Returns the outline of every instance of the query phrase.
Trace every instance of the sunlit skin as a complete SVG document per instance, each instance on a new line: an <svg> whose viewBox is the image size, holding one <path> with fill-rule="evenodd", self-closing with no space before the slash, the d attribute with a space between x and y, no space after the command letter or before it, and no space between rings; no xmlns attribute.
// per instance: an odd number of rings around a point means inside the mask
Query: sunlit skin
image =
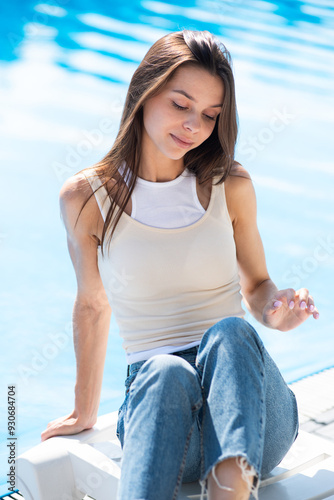
<svg viewBox="0 0 334 500"><path fill-rule="evenodd" d="M173 77L158 95L151 98L144 104L143 117L144 126L143 131L142 152L139 175L147 180L161 182L171 180L179 175L184 169L184 163L183 158L186 152L197 147L209 137L213 130L223 102L223 84L220 76L214 76L205 70L193 65L186 65L179 68ZM190 143L189 145L178 144L174 137Z"/></svg>
<svg viewBox="0 0 334 500"><path fill-rule="evenodd" d="M92 427L96 423L103 375L103 363L108 337L111 311L96 263L97 246L102 238L103 220L95 199L91 198L77 225L76 221L83 202L92 192L83 174L72 176L65 182L60 193L61 211L68 235L69 249L78 279L78 295L84 298L86 304L94 304L92 320L87 312L87 330L91 330L91 322L99 318L99 342L96 342L95 326L91 342L87 341L80 347L81 363L77 382L83 384L84 390L77 391L74 411L70 414L51 421L41 435L42 442L53 436L73 434ZM197 147L211 135L220 112L224 97L224 88L221 78L193 65L187 65L179 68L160 93L146 102L143 111L143 128L142 151L139 168L139 176L151 182L163 182L172 180L184 171L184 154ZM320 315L307 288L278 290L268 274L263 246L257 225L256 195L249 174L243 167L235 165L224 184L227 208L233 228L241 290L244 303L253 316L262 324L269 328L286 331L296 328L312 315L316 320ZM220 484L232 488L233 492L221 490L210 473L208 479L209 500L249 500L248 486L241 476L241 471L233 457L218 464L215 471ZM197 182L197 193L201 204L207 209L211 195L212 183L208 182L201 185ZM125 208L127 214L131 214L131 199ZM83 342L79 335L76 343ZM77 317L83 318L82 311ZM111 179L111 187L116 180Z"/></svg>
<svg viewBox="0 0 334 500"><path fill-rule="evenodd" d="M153 182L169 181L180 175L184 169L184 163L183 159L186 152L197 147L211 135L222 106L224 89L221 77L213 76L205 70L194 66L182 66L160 94L148 100L144 107L143 119L144 125L142 146L143 150L142 159L140 166L139 176ZM240 469L233 458L222 462L216 467L216 477L225 485L233 487L234 492L227 492L219 488L210 474L208 478L208 491L210 500L247 500L249 496L248 486L242 478ZM179 144L177 138L190 144Z"/></svg>
<svg viewBox="0 0 334 500"><path fill-rule="evenodd" d="M208 478L208 500L248 500L250 496L249 487L245 480L242 479L241 474L241 470L234 458L229 458L218 464L215 470L215 475L220 485L230 488L232 491L220 489L211 473ZM254 477L250 475L249 480L249 484L252 484Z"/></svg>

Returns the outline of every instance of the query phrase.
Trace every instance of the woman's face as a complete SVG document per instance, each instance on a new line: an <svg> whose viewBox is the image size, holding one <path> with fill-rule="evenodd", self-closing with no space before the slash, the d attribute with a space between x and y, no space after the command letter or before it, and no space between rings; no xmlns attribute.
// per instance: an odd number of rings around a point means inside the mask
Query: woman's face
<svg viewBox="0 0 334 500"><path fill-rule="evenodd" d="M143 107L143 146L146 151L154 154L161 153L171 159L180 159L190 150L199 146L211 135L222 106L224 89L222 79L217 76L213 76L206 70L193 65L181 66L159 94L149 99Z"/></svg>

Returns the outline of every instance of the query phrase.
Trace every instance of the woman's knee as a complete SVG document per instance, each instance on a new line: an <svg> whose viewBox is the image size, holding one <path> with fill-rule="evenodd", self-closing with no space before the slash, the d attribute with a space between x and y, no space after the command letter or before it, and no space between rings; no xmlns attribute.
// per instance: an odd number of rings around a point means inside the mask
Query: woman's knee
<svg viewBox="0 0 334 500"><path fill-rule="evenodd" d="M256 331L249 322L239 317L227 317L229 318L224 318L211 327L206 333L208 338L207 340L213 344L222 345L225 349L231 346L234 350L236 346L248 349L252 346L258 349L262 352L264 346L261 339Z"/></svg>
<svg viewBox="0 0 334 500"><path fill-rule="evenodd" d="M182 380L186 377L192 377L194 371L189 363L182 358L178 356L174 356L170 354L159 354L154 356L153 356L146 361L142 367L141 371L143 375L144 374L159 378L160 381L165 380L170 383L173 380Z"/></svg>
<svg viewBox="0 0 334 500"><path fill-rule="evenodd" d="M199 349L196 364L201 375L204 373L205 367L221 366L227 363L230 368L237 367L241 364L246 368L248 365L251 370L255 367L262 373L264 372L264 347L262 341L253 327L244 319L237 317L229 317L220 321L206 331L202 339Z"/></svg>
<svg viewBox="0 0 334 500"><path fill-rule="evenodd" d="M145 387L150 390L154 391L166 398L170 397L174 399L179 395L184 398L189 397L196 407L202 397L201 392L200 380L196 371L189 363L179 356L174 356L170 354L160 354L151 357L143 364L131 388L132 393Z"/></svg>

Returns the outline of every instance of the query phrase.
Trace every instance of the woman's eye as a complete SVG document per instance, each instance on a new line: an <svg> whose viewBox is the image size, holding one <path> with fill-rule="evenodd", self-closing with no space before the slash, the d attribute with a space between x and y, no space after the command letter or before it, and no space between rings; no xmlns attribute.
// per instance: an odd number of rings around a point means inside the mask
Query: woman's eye
<svg viewBox="0 0 334 500"><path fill-rule="evenodd" d="M173 106L177 108L179 110L185 110L189 108L185 107L184 107L177 104L176 102L172 101ZM208 115L204 115L206 118L212 121L215 121L216 117L213 117Z"/></svg>
<svg viewBox="0 0 334 500"><path fill-rule="evenodd" d="M172 102L173 104L177 109L184 110L188 108L184 107L183 107L179 105L173 101Z"/></svg>

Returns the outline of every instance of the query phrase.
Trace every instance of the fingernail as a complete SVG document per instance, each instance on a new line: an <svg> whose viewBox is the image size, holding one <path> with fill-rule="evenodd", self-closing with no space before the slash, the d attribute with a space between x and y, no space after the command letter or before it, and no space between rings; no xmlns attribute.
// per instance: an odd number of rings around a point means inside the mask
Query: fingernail
<svg viewBox="0 0 334 500"><path fill-rule="evenodd" d="M314 317L316 318L314 319L318 319L319 317L319 313L315 313Z"/></svg>
<svg viewBox="0 0 334 500"><path fill-rule="evenodd" d="M314 306L312 303L309 307L309 310L312 311L314 310Z"/></svg>
<svg viewBox="0 0 334 500"><path fill-rule="evenodd" d="M294 301L290 301L289 306L290 309L293 309L294 307Z"/></svg>
<svg viewBox="0 0 334 500"><path fill-rule="evenodd" d="M273 305L275 307L280 307L282 304L282 302L280 301L275 301Z"/></svg>
<svg viewBox="0 0 334 500"><path fill-rule="evenodd" d="M301 309L305 309L306 306L306 302L305 301L301 301L300 306Z"/></svg>

